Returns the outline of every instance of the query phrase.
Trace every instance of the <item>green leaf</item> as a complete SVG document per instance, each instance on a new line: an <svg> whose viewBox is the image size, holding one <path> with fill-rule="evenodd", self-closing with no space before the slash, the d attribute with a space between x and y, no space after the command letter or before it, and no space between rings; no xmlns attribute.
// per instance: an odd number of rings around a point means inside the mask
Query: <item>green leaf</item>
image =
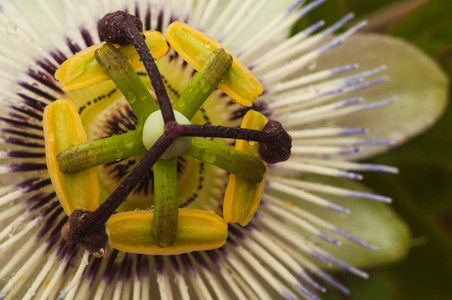
<svg viewBox="0 0 452 300"><path fill-rule="evenodd" d="M387 0L374 2L364 1L356 1L350 0L348 1L351 11L356 13L359 19L363 19L368 21L368 25L362 30L369 32L385 32L395 24L406 17L415 9L426 2L426 0L412 0L408 1L402 0L397 1Z"/></svg>
<svg viewBox="0 0 452 300"><path fill-rule="evenodd" d="M452 7L449 0L436 0L434 1L429 1L425 4L421 6L412 13L397 24L390 30L390 33L408 40L418 46L431 55L436 55L448 48L452 47L452 41L451 37L452 27Z"/></svg>
<svg viewBox="0 0 452 300"><path fill-rule="evenodd" d="M381 270L377 273L390 279L396 287L393 297L388 299L447 299L452 292L451 282L452 278L452 229L450 222L452 213L451 194L450 184L452 176L452 161L450 129L452 125L452 107L449 106L444 115L436 125L425 134L410 141L395 151L375 158L370 162L375 163L395 164L400 170L400 174L390 180L382 174L370 174L366 177L375 189L383 191L395 199L393 206L408 223L413 233L414 241L414 246L406 260L387 269Z"/></svg>
<svg viewBox="0 0 452 300"><path fill-rule="evenodd" d="M452 291L450 284L452 277L452 260L450 254L452 250L452 240L450 234L442 228L438 221L438 213L428 204L430 200L438 210L446 214L448 211L450 219L451 208L439 207L437 204L450 205L450 197L446 197L450 191L449 184L442 188L443 181L437 179L443 176L451 178L452 172L440 174L435 174L437 166L431 166L427 164L420 166L415 160L411 160L411 166L408 162L397 165L400 169L400 175L390 178L382 174L370 174L366 176L370 185L378 191L383 191L394 199L393 206L408 224L412 232L412 248L406 260L387 269L378 270L377 274L381 274L396 287L392 296L384 299L447 299ZM407 143L399 151L383 155L371 161L373 163L385 163L396 161L412 148L411 143ZM421 142L424 136L418 138ZM427 194L430 189L431 195Z"/></svg>
<svg viewBox="0 0 452 300"><path fill-rule="evenodd" d="M424 131L436 121L443 111L447 102L449 81L447 77L437 64L427 56L407 42L386 36L374 34L358 34L349 38L345 44L318 59L317 69L321 70L329 67L353 63L358 63L361 71L372 69L382 65L387 65L387 70L376 76L389 76L390 81L347 95L347 98L356 97L364 97L365 102L381 101L395 96L399 97L397 102L386 107L364 111L331 120L327 126L356 127L367 127L370 131L365 138L389 139L399 144L411 137ZM368 147L358 154L348 157L356 159L367 157L386 150L386 147Z"/></svg>
<svg viewBox="0 0 452 300"><path fill-rule="evenodd" d="M379 9L383 8L385 5L392 4L398 1L390 0L366 1L358 0L357 0L347 0L345 1L349 10L361 16L362 15L367 14Z"/></svg>
<svg viewBox="0 0 452 300"><path fill-rule="evenodd" d="M352 274L341 274L341 282L350 290L351 298L355 299L376 300L386 299L386 300L398 298L394 298L395 291L397 287L396 282L391 276L385 276L371 271L369 280L364 280L355 276ZM345 297L339 290L332 288L328 288L328 291L322 299L327 300L333 300L350 299Z"/></svg>

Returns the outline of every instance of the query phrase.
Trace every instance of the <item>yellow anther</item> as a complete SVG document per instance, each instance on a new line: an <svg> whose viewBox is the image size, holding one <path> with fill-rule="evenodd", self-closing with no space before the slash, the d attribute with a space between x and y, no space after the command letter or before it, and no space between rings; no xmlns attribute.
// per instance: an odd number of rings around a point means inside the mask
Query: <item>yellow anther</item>
<svg viewBox="0 0 452 300"><path fill-rule="evenodd" d="M265 184L265 174L263 180L259 183L253 183L235 175L231 174L229 177L229 181L225 193L223 207L223 215L226 222L231 223L238 223L243 226L247 225L254 215L259 205ZM244 117L241 126L241 128L260 130L263 128L268 121L265 116L255 111L250 110ZM259 143L251 142L241 140L236 141L235 149L251 155L259 156ZM264 165L267 164L263 161Z"/></svg>
<svg viewBox="0 0 452 300"><path fill-rule="evenodd" d="M58 161L56 157L58 154L67 149L87 142L87 137L76 108L70 100L58 100L46 106L43 118L45 143L46 161L48 171L55 191L60 203L68 216L76 209L90 211L94 211L99 205L99 186L98 177L96 169L89 169L73 174L68 175L60 172Z"/></svg>
<svg viewBox="0 0 452 300"><path fill-rule="evenodd" d="M106 81L110 79L96 60L94 54L96 50L102 47L105 43L94 45L78 53L74 56L64 62L58 69L55 74L56 79L59 81L64 91L68 91L83 88ZM164 56L168 50L168 46L160 32L151 31L144 32L146 44L147 44L154 58L158 59ZM121 47L117 46L121 53L127 58L134 69L141 67L140 57L132 45L126 45Z"/></svg>
<svg viewBox="0 0 452 300"><path fill-rule="evenodd" d="M219 48L226 48L217 41L196 29L182 22L174 22L168 28L165 34L167 39L171 46L178 54L182 56L187 63L191 65L194 69L199 70L213 52ZM227 94L238 103L245 106L251 106L253 101L261 94L263 90L261 84L248 68L234 55L225 49L225 51L233 56L233 64L230 70L224 77L222 81L218 86L221 90Z"/></svg>
<svg viewBox="0 0 452 300"><path fill-rule="evenodd" d="M179 208L177 239L173 245L165 248L159 248L154 242L151 232L153 217L153 210L133 211L114 214L106 223L106 227L110 245L114 248L124 252L154 255L173 255L197 251L216 249L222 246L225 242L228 235L227 224L223 219L212 211Z"/></svg>

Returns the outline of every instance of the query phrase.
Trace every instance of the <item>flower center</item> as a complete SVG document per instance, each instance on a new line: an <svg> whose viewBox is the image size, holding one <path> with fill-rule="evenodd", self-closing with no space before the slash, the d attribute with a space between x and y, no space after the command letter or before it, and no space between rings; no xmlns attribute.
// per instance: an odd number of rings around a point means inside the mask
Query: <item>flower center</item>
<svg viewBox="0 0 452 300"><path fill-rule="evenodd" d="M154 59L150 53L147 38L140 32L142 27L138 19L123 12L118 12L106 15L99 23L99 34L108 41L102 48L84 50L82 64L90 60L90 51L94 50L95 60L126 98L136 116L136 129L122 134L83 144L84 134L72 105L61 100L49 106L45 113L47 148L46 157L49 169L55 172L51 179L70 218L62 233L66 240L78 243L91 252L100 253L108 240L115 247L143 253L155 253L153 244L161 248L174 247L168 252L172 254L181 246L183 252L192 251L193 245L187 246L185 239L201 242L202 248L223 245L227 234L223 219L214 214L212 219L208 213L193 210L179 211L177 159L179 155L193 157L218 166L242 179L233 181L231 190L243 190L257 199L261 192L265 166L259 158L271 163L286 160L290 155L291 139L279 122L271 121L257 113L246 114L241 128L214 126L210 124L192 125L190 121L218 85L228 94L236 96L238 101L248 104L257 96L253 90L257 82L248 70L237 72L242 66L214 42L215 51L209 48L210 57L205 59L198 73L175 102L171 102L160 73ZM90 195L78 195L84 190L82 173L93 167L142 154L143 158L139 162L100 206L88 200ZM152 166L154 178L154 208L148 212L133 212L113 215L132 191L150 173ZM195 54L198 50L205 52L204 42L196 42L210 39L179 22L166 32L170 43L177 49L187 49L179 44L186 44L192 48L186 59L198 65L200 56ZM56 76L61 78L63 87L68 84L72 88L85 84L101 83L106 76L99 71L91 77L80 79L70 71L79 67L80 60L75 59L63 64ZM118 48L109 42L124 45L132 43L149 76L158 106L130 63L134 58L128 49ZM209 138L220 137L259 142L250 147L238 146L234 149L199 137ZM247 205L246 214L239 217L228 215L227 220L246 224L255 211L258 205ZM81 186L67 186L71 175L80 178ZM208 218L213 222L212 227L199 229L198 222L206 222ZM148 42L152 47L159 48L159 36ZM145 250L134 250L138 239L139 245L146 244ZM238 195L239 209L243 201L251 201ZM73 141L64 135L65 131L78 139ZM237 205L237 201L228 199L227 206ZM142 224L125 230L130 224ZM97 65L91 63L90 68L97 69ZM68 118L68 124L58 124ZM206 230L206 239L200 238Z"/></svg>
<svg viewBox="0 0 452 300"><path fill-rule="evenodd" d="M81 91L73 91L69 92L71 100L79 107L88 107L80 115L82 122L85 126L88 138L90 142L128 133L136 129L137 119L131 107L119 91L111 93L112 89L97 90L92 87L88 87ZM208 204L215 211L220 212L219 208L206 203L208 198L221 200L222 195L218 193L215 187L221 188L227 184L227 176L222 169L198 159L187 157L178 157L178 191L180 207L205 208ZM215 126L221 124L234 127L240 125L240 120L234 117L241 106L231 103L229 98L219 90L215 90L191 120L192 124L204 124L208 122ZM193 70L188 65L183 65L181 57L170 54L156 61L166 88L172 102L175 102L193 79ZM98 171L101 196L101 202L105 201L142 158L143 154L106 163L98 167ZM150 170L118 209L118 211L132 211L136 209L150 209L154 204L154 171ZM143 66L136 70L141 80L145 83L146 87L155 98L154 92ZM227 145L231 145L231 140L214 138L214 141ZM105 82L95 86L104 85L110 82ZM125 146L130 145L130 142L125 141ZM90 99L88 106L85 99ZM93 99L103 99L94 102ZM103 105L106 101L109 105ZM90 118L93 114L96 118Z"/></svg>

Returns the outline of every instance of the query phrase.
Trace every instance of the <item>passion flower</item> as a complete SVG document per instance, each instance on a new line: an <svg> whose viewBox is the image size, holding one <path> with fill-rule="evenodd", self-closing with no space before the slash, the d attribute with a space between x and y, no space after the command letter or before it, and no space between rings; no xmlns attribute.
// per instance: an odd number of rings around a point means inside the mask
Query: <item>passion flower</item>
<svg viewBox="0 0 452 300"><path fill-rule="evenodd" d="M315 299L326 289L316 281L325 281L347 294L347 289L311 260L327 266L335 265L364 278L367 274L328 253L319 239L336 246L347 239L372 250L378 247L360 239L350 232L338 227L336 219L320 217L322 211L347 212L346 204L338 204L329 195L389 202L387 197L322 183L317 179L306 178L305 174L361 179L355 171L397 172L396 168L343 161L361 150L387 147L393 142L350 136L366 132L354 122L353 128L337 125L336 118L354 113L363 118L368 110L395 102L392 96L373 95L379 102L364 103L353 93L386 81L387 77L378 77L384 66L345 75L359 67L352 61L333 67L321 66L322 59L344 42L365 23L360 23L334 38L332 34L352 18L350 14L324 30L320 21L287 40L279 38L297 20L324 1L313 1L300 7L301 1L295 1L274 19L261 23L259 30L243 39L238 36L249 31L265 6L265 1L230 1L225 9L217 9L220 1L170 2L157 1L78 2L58 1L54 7L45 1L28 2L26 7L19 1L3 1L1 19L6 26L0 37L6 41L0 49L4 64L1 81L4 113L1 128L4 147L1 171L9 176L2 181L0 204L1 297L40 298L177 298L301 298ZM133 24L118 28L113 21L115 32L104 45L99 38L97 24L107 12L128 10L142 20L144 33L153 30L155 49ZM72 188L87 187L80 195L82 206L67 197L58 203L49 173L62 178L81 177ZM149 142L149 151L143 144L144 123L157 110L161 111L164 126L158 128L164 138ZM69 99L77 110L75 117L43 118L44 107L60 103L55 99ZM49 156L60 168L47 168L43 124L49 125L52 132L68 138L69 143L47 143L53 151ZM168 159L159 159L176 138L191 138L189 148L183 147ZM84 174L96 170L98 175L99 203L93 197L96 189L86 186ZM198 50L200 64L191 66L185 49ZM274 163L273 158L287 158L287 135L293 138L289 161ZM150 49L160 74L156 73L153 58L140 59L137 52L146 52ZM70 90L63 86L69 70L69 80L81 84ZM191 124L178 124L174 111L181 113ZM80 127L85 131L87 140L72 137ZM114 35L130 34L124 41L116 41ZM147 42L137 46L132 36ZM59 83L52 77L59 68ZM254 78L249 83L233 79ZM101 257L95 259L84 247ZM226 217L226 210L239 216ZM140 61L153 66L149 71ZM383 222L378 229L391 227Z"/></svg>

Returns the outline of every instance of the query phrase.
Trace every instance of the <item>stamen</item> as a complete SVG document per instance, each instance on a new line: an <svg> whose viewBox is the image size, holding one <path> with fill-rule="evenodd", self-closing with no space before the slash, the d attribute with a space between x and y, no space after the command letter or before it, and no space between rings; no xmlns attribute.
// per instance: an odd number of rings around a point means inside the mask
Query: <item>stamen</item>
<svg viewBox="0 0 452 300"><path fill-rule="evenodd" d="M208 211L192 209L180 209L178 217L179 219L177 238L174 244L164 249L158 247L150 234L154 216L154 211L133 211L118 213L111 217L107 222L107 226L110 244L118 250L134 253L139 253L155 255L171 255L197 251L214 249L222 246L225 242L228 235L227 224L223 219L212 211Z"/></svg>
<svg viewBox="0 0 452 300"><path fill-rule="evenodd" d="M69 100L58 100L47 106L44 113L44 132L46 148L46 162L50 177L56 193L59 200L67 215L69 215L75 210L86 210L91 211L97 208L99 204L99 187L97 171L92 169L71 175L64 174L60 172L56 155L72 146L85 143L87 138L80 119L74 104Z"/></svg>
<svg viewBox="0 0 452 300"><path fill-rule="evenodd" d="M223 204L223 215L226 221L230 223L238 223L243 226L246 226L252 219L259 205L265 184L265 180L259 183L249 182L232 174L231 173L225 192ZM259 129L264 128L269 120L260 113L253 111L248 111L244 117L241 126L242 128ZM256 155L261 147L260 145L247 143L246 141L238 140L234 148L252 156Z"/></svg>
<svg viewBox="0 0 452 300"><path fill-rule="evenodd" d="M186 24L179 22L174 22L168 28L165 34L168 41L174 50L186 60L194 69L199 70L215 49L224 48L219 42ZM220 84L217 86L239 104L246 106L251 106L253 101L261 94L263 90L260 83L246 66L235 56L231 54L233 58L233 65Z"/></svg>
<svg viewBox="0 0 452 300"><path fill-rule="evenodd" d="M95 56L95 52L103 46L102 44L98 44L86 49L64 62L58 69L55 74L55 76L59 81L64 91L74 90L100 83L109 79L109 77L102 69L101 65L96 62ZM153 31L149 31L144 34L146 39L145 42L152 50L156 58L161 58L169 50L166 42L162 37L161 33ZM134 48L130 45L126 45L118 48L122 55L126 57L133 69L136 69L142 65L137 56Z"/></svg>

